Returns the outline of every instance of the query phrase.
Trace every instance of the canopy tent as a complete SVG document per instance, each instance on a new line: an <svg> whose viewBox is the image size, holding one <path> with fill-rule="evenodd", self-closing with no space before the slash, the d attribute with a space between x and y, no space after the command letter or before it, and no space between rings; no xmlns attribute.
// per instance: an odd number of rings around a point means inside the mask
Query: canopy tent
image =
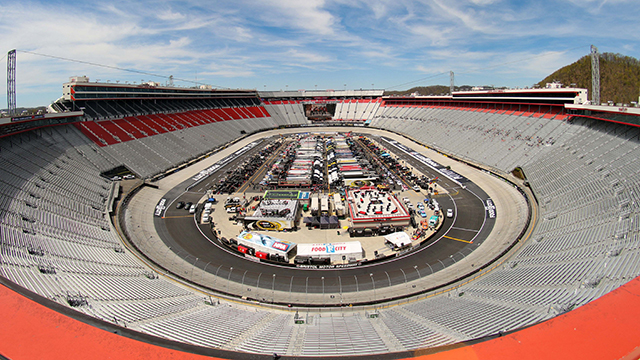
<svg viewBox="0 0 640 360"><path fill-rule="evenodd" d="M385 242L390 245L394 249L400 249L411 244L411 239L407 233L403 232L395 232L384 236Z"/></svg>

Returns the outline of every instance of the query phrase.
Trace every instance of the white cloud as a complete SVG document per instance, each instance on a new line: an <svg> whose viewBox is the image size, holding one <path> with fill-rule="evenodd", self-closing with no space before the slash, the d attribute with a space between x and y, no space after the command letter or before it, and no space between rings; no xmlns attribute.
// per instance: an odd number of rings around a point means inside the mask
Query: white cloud
<svg viewBox="0 0 640 360"><path fill-rule="evenodd" d="M260 9L265 11L261 18L262 20L275 26L301 30L312 34L325 35L333 35L340 21L332 14L323 8L325 4L325 0L307 0L303 1L297 0L273 0L260 5L254 3L254 5L258 5Z"/></svg>
<svg viewBox="0 0 640 360"><path fill-rule="evenodd" d="M182 0L178 2L143 0L132 2L105 0L95 3L70 0L53 5L43 0L8 1L0 0L0 35L6 50L13 48L90 62L191 79L198 73L198 79L232 87L270 84L276 88L284 88L286 84L300 88L312 88L316 83L341 89L343 84L390 84L406 82L453 70L460 82L529 85L588 52L588 45L593 43L601 50L639 57L640 10L634 0L577 0L525 2L512 0L275 0L268 1L248 0ZM47 102L60 96L60 84L72 75L87 75L93 78L136 81L149 76L37 56L18 52L18 90L25 95L42 93ZM433 82L448 83L448 78L433 78Z"/></svg>
<svg viewBox="0 0 640 360"><path fill-rule="evenodd" d="M183 14L178 12L174 12L168 9L160 11L156 16L159 20L167 21L183 20L187 17Z"/></svg>

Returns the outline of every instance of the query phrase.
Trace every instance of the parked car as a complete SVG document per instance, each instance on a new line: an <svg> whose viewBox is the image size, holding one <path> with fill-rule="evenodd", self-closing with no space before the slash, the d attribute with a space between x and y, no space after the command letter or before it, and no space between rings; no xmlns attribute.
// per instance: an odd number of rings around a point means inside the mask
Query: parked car
<svg viewBox="0 0 640 360"><path fill-rule="evenodd" d="M453 209L447 209L447 211L446 215L448 218L452 218L453 216Z"/></svg>
<svg viewBox="0 0 640 360"><path fill-rule="evenodd" d="M181 209L185 207L185 202L181 201L177 203L176 208L177 209Z"/></svg>

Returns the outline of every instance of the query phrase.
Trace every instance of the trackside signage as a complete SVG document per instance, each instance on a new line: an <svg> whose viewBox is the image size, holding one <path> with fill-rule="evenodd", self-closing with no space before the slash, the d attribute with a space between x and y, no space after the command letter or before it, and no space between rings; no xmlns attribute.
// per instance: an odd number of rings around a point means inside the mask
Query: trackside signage
<svg viewBox="0 0 640 360"><path fill-rule="evenodd" d="M381 137L381 139L390 144L414 158L420 162L428 166L443 175L450 179L459 184L464 183L470 181L463 176L453 171L448 169L444 166L421 154L392 139Z"/></svg>
<svg viewBox="0 0 640 360"><path fill-rule="evenodd" d="M158 217L162 216L162 213L166 207L165 205L167 200L166 198L162 198L156 206L154 215Z"/></svg>
<svg viewBox="0 0 640 360"><path fill-rule="evenodd" d="M488 217L492 219L494 219L496 216L496 208L494 204L491 199L487 199L485 202L486 204L485 208L487 212Z"/></svg>
<svg viewBox="0 0 640 360"><path fill-rule="evenodd" d="M232 154L222 159L208 168L201 171L191 179L195 182L187 188L189 189L196 185L201 181L217 171L218 170L231 162L246 152L250 150L259 144L262 140L248 144Z"/></svg>

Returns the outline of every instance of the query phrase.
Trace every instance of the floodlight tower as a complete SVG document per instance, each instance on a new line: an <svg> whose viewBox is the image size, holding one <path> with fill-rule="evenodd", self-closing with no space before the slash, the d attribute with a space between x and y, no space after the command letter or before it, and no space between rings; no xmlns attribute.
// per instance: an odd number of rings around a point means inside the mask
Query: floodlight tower
<svg viewBox="0 0 640 360"><path fill-rule="evenodd" d="M8 51L7 64L7 101L8 111L9 115L14 115L16 111L16 50L15 49Z"/></svg>
<svg viewBox="0 0 640 360"><path fill-rule="evenodd" d="M599 60L599 56L598 49L593 45L591 45L591 54L592 80L592 105L601 105L600 98L600 75Z"/></svg>
<svg viewBox="0 0 640 360"><path fill-rule="evenodd" d="M452 71L450 71L450 93L451 97L453 95L454 87L454 72Z"/></svg>

